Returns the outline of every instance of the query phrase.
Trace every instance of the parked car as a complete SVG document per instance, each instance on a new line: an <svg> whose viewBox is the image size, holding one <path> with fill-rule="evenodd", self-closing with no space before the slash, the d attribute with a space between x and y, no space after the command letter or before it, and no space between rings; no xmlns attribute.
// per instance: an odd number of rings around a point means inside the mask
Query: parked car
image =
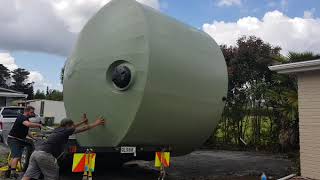
<svg viewBox="0 0 320 180"><path fill-rule="evenodd" d="M10 131L18 115L19 114L23 114L24 110L24 107L19 107L12 106L8 107L2 107L0 110L0 138L6 145L7 143L7 138ZM41 118L37 115L35 115L35 117L30 118L31 123L32 122L39 123L41 122Z"/></svg>

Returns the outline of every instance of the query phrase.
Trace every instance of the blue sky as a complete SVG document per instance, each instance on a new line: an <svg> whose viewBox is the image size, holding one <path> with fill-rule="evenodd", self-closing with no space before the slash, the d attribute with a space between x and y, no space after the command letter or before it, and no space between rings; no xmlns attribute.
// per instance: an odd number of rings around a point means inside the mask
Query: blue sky
<svg viewBox="0 0 320 180"><path fill-rule="evenodd" d="M225 6L222 7L217 5L218 1L210 0L200 0L202 1L190 0L185 1L181 0L175 1L166 1L162 1L163 3L168 4L168 8L163 9L163 12L173 17L190 25L197 27L201 27L205 23L210 23L215 20L220 21L232 22L237 21L240 17L252 16L262 18L265 13L269 11L278 10L285 13L288 17L303 17L304 11L316 8L314 15L319 18L320 12L320 0L293 0L283 1L279 0L275 1L267 0L246 0L242 1L241 5L237 5ZM281 2L285 2L282 6Z"/></svg>
<svg viewBox="0 0 320 180"><path fill-rule="evenodd" d="M319 35L313 31L309 33L308 29L320 28L320 0L314 0L242 0L176 0L172 1L168 0L149 0L140 0L154 7L158 8L164 13L194 27L204 30L220 43L230 44L235 38L224 41L227 37L222 34L226 32L232 33L233 29L239 32L247 33L260 34L265 37L272 43L286 46L284 53L291 49L296 50L303 49L303 46L291 46L289 42L294 42L299 40L303 43L309 42L309 40L319 38ZM69 39L64 37L74 38L78 34L71 28L79 29L83 24L98 8L92 10L92 14L79 14L76 8L82 8L71 4L68 11L59 11L53 8L55 4L46 3L48 14L44 14L42 18L39 15L24 11L20 14L26 13L25 17L35 18L35 22L52 22L55 27L48 27L49 31L43 26L30 27L27 25L19 28L31 32L26 38L23 33L11 36L19 39L4 39L12 34L8 31L4 31L3 37L0 29L0 51L9 53L13 58L17 66L32 71L38 72L42 75L43 79L39 80L37 88L43 89L47 84L52 88L62 89L59 78L60 72L69 53L65 53L64 49L71 49ZM301 17L291 25L302 31L302 35L297 38L291 39L294 36L272 38L268 33L270 30L263 27L272 27L275 32L286 32L290 33L292 28L285 29L289 24L283 24L277 29L270 24L273 20L263 19L269 11L268 17L275 17L291 24L295 17ZM24 20L12 13L4 11L4 15L8 16L7 20L0 20L0 27L7 26L13 18ZM71 18L67 19L61 18L66 15L73 16L85 17L83 21L78 22ZM319 41L314 41L308 46L313 50L320 49L320 45ZM12 6L11 1L19 1L17 0L5 0L9 10ZM32 0L29 6L31 6L33 1L35 6L26 8L37 9L37 0ZM237 23L238 19L242 19L244 23ZM60 0L61 4L66 2ZM204 24L207 24L206 28L204 28ZM254 32L251 28L256 29ZM292 32L293 36L296 31ZM100 0L92 0L96 2Z"/></svg>
<svg viewBox="0 0 320 180"><path fill-rule="evenodd" d="M64 65L66 58L66 57L45 53L33 52L21 51L17 51L12 53L12 56L16 59L16 63L19 67L24 68L30 71L36 71L40 72L43 76L52 86L52 88L59 89L61 89L60 82L60 75L61 69Z"/></svg>

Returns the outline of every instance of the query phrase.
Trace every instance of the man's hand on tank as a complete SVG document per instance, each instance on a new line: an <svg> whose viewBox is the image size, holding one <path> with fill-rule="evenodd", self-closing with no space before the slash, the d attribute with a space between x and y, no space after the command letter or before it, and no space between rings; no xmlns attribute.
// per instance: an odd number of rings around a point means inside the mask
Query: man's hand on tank
<svg viewBox="0 0 320 180"><path fill-rule="evenodd" d="M96 121L95 123L98 125L104 125L105 123L105 121L103 117L99 117Z"/></svg>

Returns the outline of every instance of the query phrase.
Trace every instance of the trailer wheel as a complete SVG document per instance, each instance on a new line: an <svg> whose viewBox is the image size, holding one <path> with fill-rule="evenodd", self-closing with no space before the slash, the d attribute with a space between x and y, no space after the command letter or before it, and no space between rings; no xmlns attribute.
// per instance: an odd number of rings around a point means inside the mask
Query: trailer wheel
<svg viewBox="0 0 320 180"><path fill-rule="evenodd" d="M29 146L25 146L23 149L21 158L20 162L21 166L21 168L23 172L26 171L29 164L29 160L32 153L32 148Z"/></svg>

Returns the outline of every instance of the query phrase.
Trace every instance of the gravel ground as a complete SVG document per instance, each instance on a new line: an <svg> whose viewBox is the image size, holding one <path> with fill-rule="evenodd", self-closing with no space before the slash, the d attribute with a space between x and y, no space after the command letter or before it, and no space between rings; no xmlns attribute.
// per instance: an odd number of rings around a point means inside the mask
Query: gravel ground
<svg viewBox="0 0 320 180"><path fill-rule="evenodd" d="M259 175L264 172L269 176L273 177L273 179L285 176L292 173L290 169L292 162L282 156L277 155L249 152L223 151L214 151L210 150L206 151L203 150L194 152L186 156L172 158L171 165L172 165L168 170L168 175L166 180L243 180L251 180L258 179ZM153 168L153 162L137 161L139 162L131 162L127 164L122 168L116 169L103 169L103 172L98 172L94 175L94 179L99 180L109 179L112 180L142 180L157 179L158 175L157 170ZM60 177L61 180L73 180L81 179L81 174L67 174ZM7 148L0 145L0 156L4 156L7 152Z"/></svg>

